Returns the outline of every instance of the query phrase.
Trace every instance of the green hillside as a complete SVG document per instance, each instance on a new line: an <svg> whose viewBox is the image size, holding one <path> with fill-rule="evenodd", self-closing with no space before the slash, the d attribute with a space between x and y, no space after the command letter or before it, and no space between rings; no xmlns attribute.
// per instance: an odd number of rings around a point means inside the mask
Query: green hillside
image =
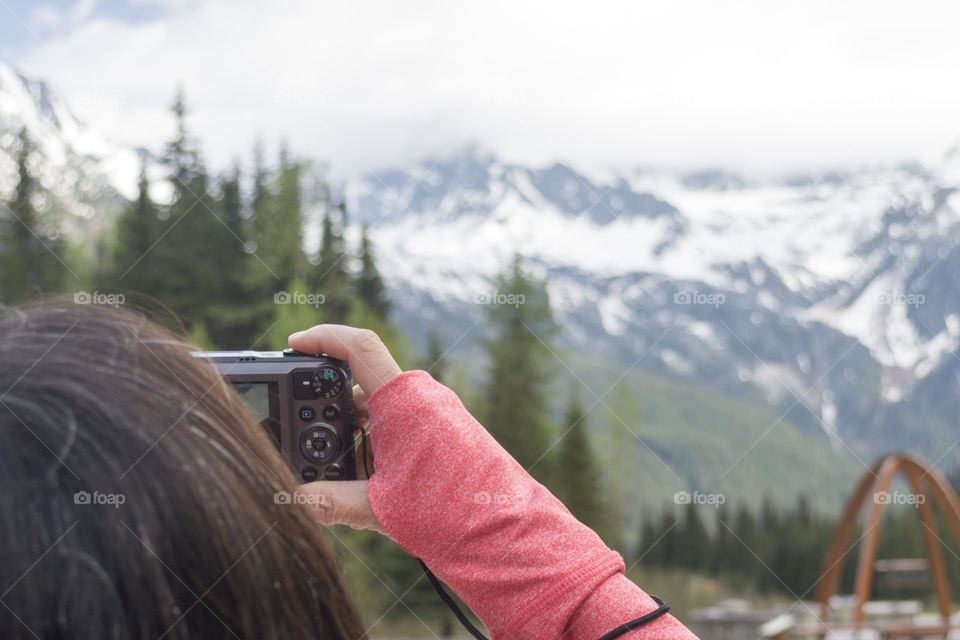
<svg viewBox="0 0 960 640"><path fill-rule="evenodd" d="M794 425L769 408L732 399L714 391L683 382L634 371L610 388L622 373L595 363L583 367L582 360L572 360L581 363L577 375L594 390L581 389L586 407L596 402L595 394L603 396L603 403L595 405L586 418L596 436L596 452L604 464L612 503L622 505L624 524L635 531L640 512L659 511L673 501L675 491L698 491L704 494L722 494L728 504L746 503L756 508L766 495L778 504L793 505L800 494L806 494L814 508L836 514L863 467L845 451L834 451L825 435L815 434ZM569 389L569 379L565 379L559 387Z"/></svg>

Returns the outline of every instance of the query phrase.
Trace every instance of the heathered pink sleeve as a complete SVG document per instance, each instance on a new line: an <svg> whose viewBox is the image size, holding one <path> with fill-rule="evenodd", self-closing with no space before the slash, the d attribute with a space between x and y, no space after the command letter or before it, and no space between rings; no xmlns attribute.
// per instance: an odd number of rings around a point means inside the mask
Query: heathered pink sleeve
<svg viewBox="0 0 960 640"><path fill-rule="evenodd" d="M411 554L422 559L442 581L451 587L483 621L494 638L594 640L623 623L657 607L644 592L623 577L624 563L618 553L608 549L594 532L575 519L565 507L514 460L465 409L455 394L421 370L399 375L375 391L368 401L375 472L369 482L369 496L373 511L386 532ZM696 637L670 616L666 616L623 637L633 639L688 640Z"/></svg>

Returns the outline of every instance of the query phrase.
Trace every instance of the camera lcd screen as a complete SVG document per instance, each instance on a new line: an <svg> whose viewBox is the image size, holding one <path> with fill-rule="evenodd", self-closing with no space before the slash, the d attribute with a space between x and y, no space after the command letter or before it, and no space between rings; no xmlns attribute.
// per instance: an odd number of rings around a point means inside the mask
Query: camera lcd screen
<svg viewBox="0 0 960 640"><path fill-rule="evenodd" d="M263 422L270 418L270 386L274 383L234 383L234 387L247 403L258 421Z"/></svg>

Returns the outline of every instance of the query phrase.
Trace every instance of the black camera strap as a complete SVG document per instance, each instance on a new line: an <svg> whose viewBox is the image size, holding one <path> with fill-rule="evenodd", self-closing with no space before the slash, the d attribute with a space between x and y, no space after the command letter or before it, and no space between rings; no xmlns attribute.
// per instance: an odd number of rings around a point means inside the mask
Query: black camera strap
<svg viewBox="0 0 960 640"><path fill-rule="evenodd" d="M417 558L427 578L440 598L452 612L464 628L475 638L479 640L487 640L485 636L480 632L449 594L433 573L421 559Z"/></svg>

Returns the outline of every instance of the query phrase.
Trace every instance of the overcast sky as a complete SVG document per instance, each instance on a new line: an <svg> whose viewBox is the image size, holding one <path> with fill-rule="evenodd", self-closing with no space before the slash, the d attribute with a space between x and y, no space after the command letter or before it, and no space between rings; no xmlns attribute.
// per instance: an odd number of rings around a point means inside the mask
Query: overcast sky
<svg viewBox="0 0 960 640"><path fill-rule="evenodd" d="M328 159L341 176L411 161L477 142L513 161L540 163L561 159L589 169L646 165L685 168L723 166L752 174L787 173L835 166L935 159L960 138L960 2L845 1L559 2L348 1L129 0L113 2L0 0L0 57L28 75L46 79L71 99L80 116L117 139L157 148L171 131L167 109L176 86L183 85L194 110L192 122L212 163L223 166L235 155L246 157L257 133L272 141L284 135L296 151Z"/></svg>

